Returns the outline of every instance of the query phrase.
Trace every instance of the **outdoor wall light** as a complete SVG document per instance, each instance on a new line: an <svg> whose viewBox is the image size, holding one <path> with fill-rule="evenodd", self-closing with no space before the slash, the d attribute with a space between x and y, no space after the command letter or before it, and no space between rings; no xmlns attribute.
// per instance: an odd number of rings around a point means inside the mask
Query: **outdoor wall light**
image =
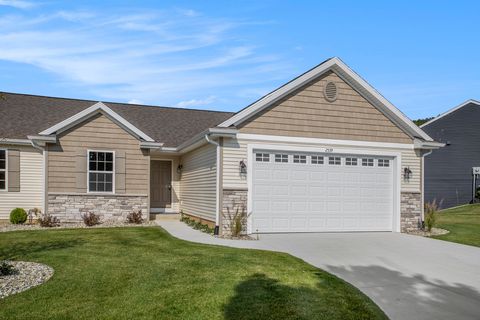
<svg viewBox="0 0 480 320"><path fill-rule="evenodd" d="M404 180L408 182L410 180L412 173L412 172L409 167L405 167L404 170Z"/></svg>
<svg viewBox="0 0 480 320"><path fill-rule="evenodd" d="M179 166L178 164L177 170L176 170L178 174L181 174L183 167L184 166L180 164Z"/></svg>
<svg viewBox="0 0 480 320"><path fill-rule="evenodd" d="M247 166L244 160L242 160L239 162L240 174L246 174L247 172Z"/></svg>

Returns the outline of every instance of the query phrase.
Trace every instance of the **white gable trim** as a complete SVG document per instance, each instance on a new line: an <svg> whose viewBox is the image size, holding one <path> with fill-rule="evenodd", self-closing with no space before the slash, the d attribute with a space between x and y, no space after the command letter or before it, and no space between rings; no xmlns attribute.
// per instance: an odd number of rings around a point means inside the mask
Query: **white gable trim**
<svg viewBox="0 0 480 320"><path fill-rule="evenodd" d="M122 127L133 135L139 137L145 141L154 142L154 140L140 130L107 106L101 102L97 102L97 103L86 109L47 129L39 133L41 135L51 135L55 133L59 133L64 131L100 112L102 112Z"/></svg>
<svg viewBox="0 0 480 320"><path fill-rule="evenodd" d="M281 87L263 97L251 105L236 114L219 125L219 127L228 127L233 125L237 125L279 100L310 81L330 70L334 71L345 81L351 85L398 126L403 129L413 137L420 137L428 141L433 141L430 137L417 126L405 115L386 99L382 95L337 57L328 60Z"/></svg>
<svg viewBox="0 0 480 320"><path fill-rule="evenodd" d="M443 113L436 117L421 125L420 128L422 128L454 112L458 110L471 103L475 104L480 106L480 101L472 99L470 99L453 108Z"/></svg>

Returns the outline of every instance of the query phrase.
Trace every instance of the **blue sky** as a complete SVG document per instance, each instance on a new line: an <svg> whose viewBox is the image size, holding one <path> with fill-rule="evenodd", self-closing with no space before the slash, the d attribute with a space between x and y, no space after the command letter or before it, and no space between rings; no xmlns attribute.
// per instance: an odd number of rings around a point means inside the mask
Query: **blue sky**
<svg viewBox="0 0 480 320"><path fill-rule="evenodd" d="M412 119L436 115L470 98L480 99L479 25L478 21L479 3L459 1L387 1L104 1L29 1L0 0L0 91L6 91L56 96L217 110L237 111L294 77L330 57L337 56L342 59Z"/></svg>

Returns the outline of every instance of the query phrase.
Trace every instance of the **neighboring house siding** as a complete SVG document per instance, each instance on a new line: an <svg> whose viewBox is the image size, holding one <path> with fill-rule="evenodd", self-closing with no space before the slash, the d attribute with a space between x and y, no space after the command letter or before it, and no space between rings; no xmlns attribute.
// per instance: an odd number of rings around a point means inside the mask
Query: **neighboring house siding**
<svg viewBox="0 0 480 320"><path fill-rule="evenodd" d="M266 143L267 142L255 141L249 141L233 139L224 139L223 158L223 189L247 189L247 182L246 175L240 173L239 165L239 161L243 160L247 162L247 143L256 144ZM400 152L402 156L401 168L409 167L412 172L410 180L406 181L403 177L403 172L402 170L401 192L420 192L421 188L421 157L419 157L413 149L382 148L377 150ZM355 146L350 148L370 150L375 150L375 148L365 148ZM339 150L346 147L344 146L327 145ZM289 145L308 146L307 144L298 144L288 143ZM269 145L274 144L287 144L285 143L272 143L268 142ZM248 169L248 162L247 164L247 171Z"/></svg>
<svg viewBox="0 0 480 320"><path fill-rule="evenodd" d="M211 221L215 221L216 205L216 147L212 145L208 144L182 155L181 162L183 166L180 185L181 193L180 199L181 203L181 210L186 214L196 216Z"/></svg>
<svg viewBox="0 0 480 320"><path fill-rule="evenodd" d="M475 104L471 103L421 128L436 141L447 143L445 147L435 150L429 155L425 157L425 201L442 201L442 207L446 208L469 203L472 198L472 167L480 167L480 132L478 124L480 120L480 106Z"/></svg>
<svg viewBox="0 0 480 320"><path fill-rule="evenodd" d="M140 195L147 196L149 189L149 178L148 174L149 158L148 152L140 150L139 141L105 116L99 114L69 130L59 136L57 145L49 146L48 161L48 193L79 193L77 186L76 163L76 157L80 154L85 154L86 160L88 149L97 150L116 151L120 153L125 152L125 194ZM81 193L87 193L86 188Z"/></svg>
<svg viewBox="0 0 480 320"><path fill-rule="evenodd" d="M20 192L8 192L0 191L0 219L9 219L10 210L17 207L23 208L27 211L33 208L39 208L43 210L43 154L39 151L30 147L4 146L0 146L1 149L11 149L20 151Z"/></svg>
<svg viewBox="0 0 480 320"><path fill-rule="evenodd" d="M331 139L405 143L412 143L412 139L383 114L333 72L329 73L313 81L294 92L252 118L245 123L239 126L240 132L247 133ZM338 99L333 102L328 102L324 96L324 86L330 81L334 82L338 89Z"/></svg>

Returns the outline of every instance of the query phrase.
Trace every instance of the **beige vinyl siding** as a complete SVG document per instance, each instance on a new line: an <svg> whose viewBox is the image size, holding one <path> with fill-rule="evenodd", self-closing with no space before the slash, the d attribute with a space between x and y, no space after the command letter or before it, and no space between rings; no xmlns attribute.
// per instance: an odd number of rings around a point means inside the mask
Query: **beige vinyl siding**
<svg viewBox="0 0 480 320"><path fill-rule="evenodd" d="M168 155L162 156L155 156L151 155L151 160L171 160L172 162L172 183L171 181L172 189L172 209L175 213L180 211L180 196L181 192L180 185L180 176L177 172L177 168L180 163L180 160L178 156L166 156Z"/></svg>
<svg viewBox="0 0 480 320"><path fill-rule="evenodd" d="M247 171L249 168L247 154L247 141L239 141L236 139L224 139L223 160L223 189L247 189L247 183L246 176L240 174L239 167L239 161L244 159L247 163ZM356 146L351 148L359 150L363 149L368 150L379 150L393 152L400 152L402 157L401 170L402 170L401 185L401 191L420 192L421 186L421 159L413 149L407 149L360 147ZM405 181L403 177L403 167L409 167L412 172L411 177L409 181ZM327 145L335 150L349 147L343 146ZM310 144L289 143L289 145L302 146L315 146ZM255 144L260 144L266 142L254 141L248 141L248 143ZM286 143L268 142L269 145L276 144L284 144Z"/></svg>
<svg viewBox="0 0 480 320"><path fill-rule="evenodd" d="M258 134L346 140L405 143L412 143L412 139L376 108L334 73L331 72L313 81L289 95L265 110L258 115L248 120L239 127L240 132ZM324 86L331 81L337 85L338 92L336 101L328 102L324 97Z"/></svg>
<svg viewBox="0 0 480 320"><path fill-rule="evenodd" d="M149 190L149 178L148 174L149 158L148 151L141 150L139 146L139 141L116 124L104 115L99 114L60 135L56 145L49 145L48 162L48 193L77 193L76 182L76 154L84 151L87 158L87 150L124 151L126 159L125 169L126 173L125 178L126 194L130 194L147 195Z"/></svg>
<svg viewBox="0 0 480 320"><path fill-rule="evenodd" d="M17 146L0 146L1 149L11 149L20 150L20 192L10 192L0 191L0 219L9 219L10 210L17 207L23 208L28 212L29 209L35 208L39 208L43 210L43 154L39 151L31 147Z"/></svg>
<svg viewBox="0 0 480 320"><path fill-rule="evenodd" d="M216 147L210 144L207 144L183 155L181 159L182 169L180 186L181 194L180 198L181 204L181 209L184 213L215 222L216 204Z"/></svg>

